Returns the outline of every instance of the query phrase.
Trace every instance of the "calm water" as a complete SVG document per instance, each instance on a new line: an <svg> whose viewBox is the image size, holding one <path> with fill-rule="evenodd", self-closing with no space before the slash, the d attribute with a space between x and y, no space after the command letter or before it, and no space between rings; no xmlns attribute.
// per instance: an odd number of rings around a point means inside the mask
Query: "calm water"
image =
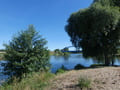
<svg viewBox="0 0 120 90"><path fill-rule="evenodd" d="M95 64L94 63L92 59L84 59L82 56L82 54L72 54L68 57L62 56L52 56L51 55L50 62L52 66L51 70L54 74L55 73L57 69L61 68L62 65L64 65L64 67L68 69L72 69L78 64L85 65L83 66L89 67L91 64Z"/></svg>
<svg viewBox="0 0 120 90"><path fill-rule="evenodd" d="M86 67L88 67L93 64L99 64L97 63L101 64L100 63L102 64L104 62L100 62L96 60L90 59L92 58L87 59L83 58L82 54L72 54L68 57L60 56L51 56L50 60L51 66L52 64L51 72L54 73L58 70L57 69L61 68L62 65L65 65L63 66L69 70L70 69L74 69L74 67L78 64L80 64ZM120 60L118 59L116 59L114 64L116 65L120 65Z"/></svg>
<svg viewBox="0 0 120 90"><path fill-rule="evenodd" d="M51 66L51 72L54 73L58 70L57 69L61 68L61 67L63 64L65 68L70 69L74 69L74 67L78 64L80 64L86 67L88 67L92 64L97 64L98 63L97 60L94 60L90 58L88 59L83 58L82 55L83 54L72 54L68 57L58 56L51 56L50 60ZM4 81L8 76L3 75L1 72L3 71L4 67L1 66L2 63L7 63L4 61L0 61L0 83ZM115 65L120 65L120 60L116 59L115 61ZM100 61L99 63L101 63Z"/></svg>
<svg viewBox="0 0 120 90"><path fill-rule="evenodd" d="M70 69L74 69L74 67L78 64L80 64L86 67L88 67L93 64L96 64L101 63L103 62L99 62L96 60L90 59L92 58L87 59L83 58L82 54L72 54L68 57L60 56L51 56L50 60L51 66L52 64L51 72L54 73L58 70L57 69L61 68L61 67L63 64L65 68ZM116 65L120 65L120 60L116 59L114 64Z"/></svg>

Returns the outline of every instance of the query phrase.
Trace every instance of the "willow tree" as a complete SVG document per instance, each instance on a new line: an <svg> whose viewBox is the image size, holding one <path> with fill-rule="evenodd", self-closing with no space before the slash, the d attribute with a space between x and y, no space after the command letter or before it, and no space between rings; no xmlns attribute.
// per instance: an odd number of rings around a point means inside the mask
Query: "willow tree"
<svg viewBox="0 0 120 90"><path fill-rule="evenodd" d="M6 74L12 77L13 76L17 77L17 78L21 79L22 75L27 75L28 73L42 71L40 70L45 70L49 65L49 55L46 45L47 41L40 35L39 34L35 29L33 26L34 25L30 25L27 30L19 32L9 43L10 44L5 44L6 50L5 57L8 62L4 65L5 67L5 74Z"/></svg>
<svg viewBox="0 0 120 90"><path fill-rule="evenodd" d="M120 0L94 0L93 4L97 2L103 5L108 5L109 4L111 6L120 7Z"/></svg>
<svg viewBox="0 0 120 90"><path fill-rule="evenodd" d="M120 41L120 15L119 8L117 7L112 7L108 4L109 5L104 6L100 3L94 3L90 8L84 9L74 13L70 16L68 20L68 24L66 27L66 31L70 37L71 39L72 44L76 47L81 47L83 52L83 56L86 57L90 57L102 60L104 59L105 65L110 65L111 57L113 57L116 53L117 55L117 49L120 44L119 39Z"/></svg>

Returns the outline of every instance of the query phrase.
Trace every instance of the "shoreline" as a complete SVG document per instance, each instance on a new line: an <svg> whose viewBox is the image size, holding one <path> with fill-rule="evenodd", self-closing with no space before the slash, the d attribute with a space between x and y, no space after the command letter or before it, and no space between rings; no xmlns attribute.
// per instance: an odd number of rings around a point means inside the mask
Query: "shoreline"
<svg viewBox="0 0 120 90"><path fill-rule="evenodd" d="M120 90L120 67L105 67L103 68L88 69L78 70L72 70L64 73L58 76L56 76L56 78L51 81L52 85L50 88L50 90L79 90L81 89L77 86L79 77L82 76L87 76L92 80L91 89L92 90Z"/></svg>

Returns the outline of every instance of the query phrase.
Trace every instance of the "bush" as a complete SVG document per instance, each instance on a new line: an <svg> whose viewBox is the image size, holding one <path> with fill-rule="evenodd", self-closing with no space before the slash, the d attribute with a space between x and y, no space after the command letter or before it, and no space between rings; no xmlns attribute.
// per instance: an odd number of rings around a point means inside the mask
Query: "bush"
<svg viewBox="0 0 120 90"><path fill-rule="evenodd" d="M58 69L56 72L56 74L64 73L66 71L62 69Z"/></svg>
<svg viewBox="0 0 120 90"><path fill-rule="evenodd" d="M19 32L17 36L13 37L12 41L10 41L8 45L6 43L5 45L6 49L4 50L6 50L5 57L7 61L8 59L8 63L6 63L4 64L5 70L4 68L5 74L6 74L10 76L11 77L15 77L21 79L22 74L23 75L26 76L26 74L33 72L43 71L46 70L47 67L49 67L49 53L46 46L47 41L40 35L39 34L34 28L33 25L30 25L28 29L24 31Z"/></svg>
<svg viewBox="0 0 120 90"><path fill-rule="evenodd" d="M78 86L81 88L89 88L91 83L91 81L92 80L88 79L88 77L83 76L79 78L78 82Z"/></svg>
<svg viewBox="0 0 120 90"><path fill-rule="evenodd" d="M69 56L70 53L66 52L61 52L63 51L59 49L55 49L54 51L54 55L57 56Z"/></svg>
<svg viewBox="0 0 120 90"><path fill-rule="evenodd" d="M78 64L73 68L76 70L82 69L86 67L82 66L84 65Z"/></svg>
<svg viewBox="0 0 120 90"><path fill-rule="evenodd" d="M44 88L50 87L48 86L52 84L50 84L50 79L54 77L54 74L47 72L38 72L36 73L28 74L27 77L22 79L21 82L17 82L19 81L16 79L14 79L13 83L9 84L5 84L1 86L0 85L0 90L44 90Z"/></svg>
<svg viewBox="0 0 120 90"><path fill-rule="evenodd" d="M63 66L65 65L62 65L61 68L56 71L56 74L64 73L67 69Z"/></svg>

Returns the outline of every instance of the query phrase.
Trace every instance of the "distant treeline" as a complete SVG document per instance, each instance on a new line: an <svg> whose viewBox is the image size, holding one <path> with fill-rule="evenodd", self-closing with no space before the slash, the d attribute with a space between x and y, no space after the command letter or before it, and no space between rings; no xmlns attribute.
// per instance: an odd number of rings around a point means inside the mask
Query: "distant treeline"
<svg viewBox="0 0 120 90"><path fill-rule="evenodd" d="M62 52L63 48L62 50L58 49L56 49L52 52L50 52L51 55L60 56L67 56L71 53L67 52Z"/></svg>
<svg viewBox="0 0 120 90"><path fill-rule="evenodd" d="M0 49L0 52L5 52L5 49Z"/></svg>

